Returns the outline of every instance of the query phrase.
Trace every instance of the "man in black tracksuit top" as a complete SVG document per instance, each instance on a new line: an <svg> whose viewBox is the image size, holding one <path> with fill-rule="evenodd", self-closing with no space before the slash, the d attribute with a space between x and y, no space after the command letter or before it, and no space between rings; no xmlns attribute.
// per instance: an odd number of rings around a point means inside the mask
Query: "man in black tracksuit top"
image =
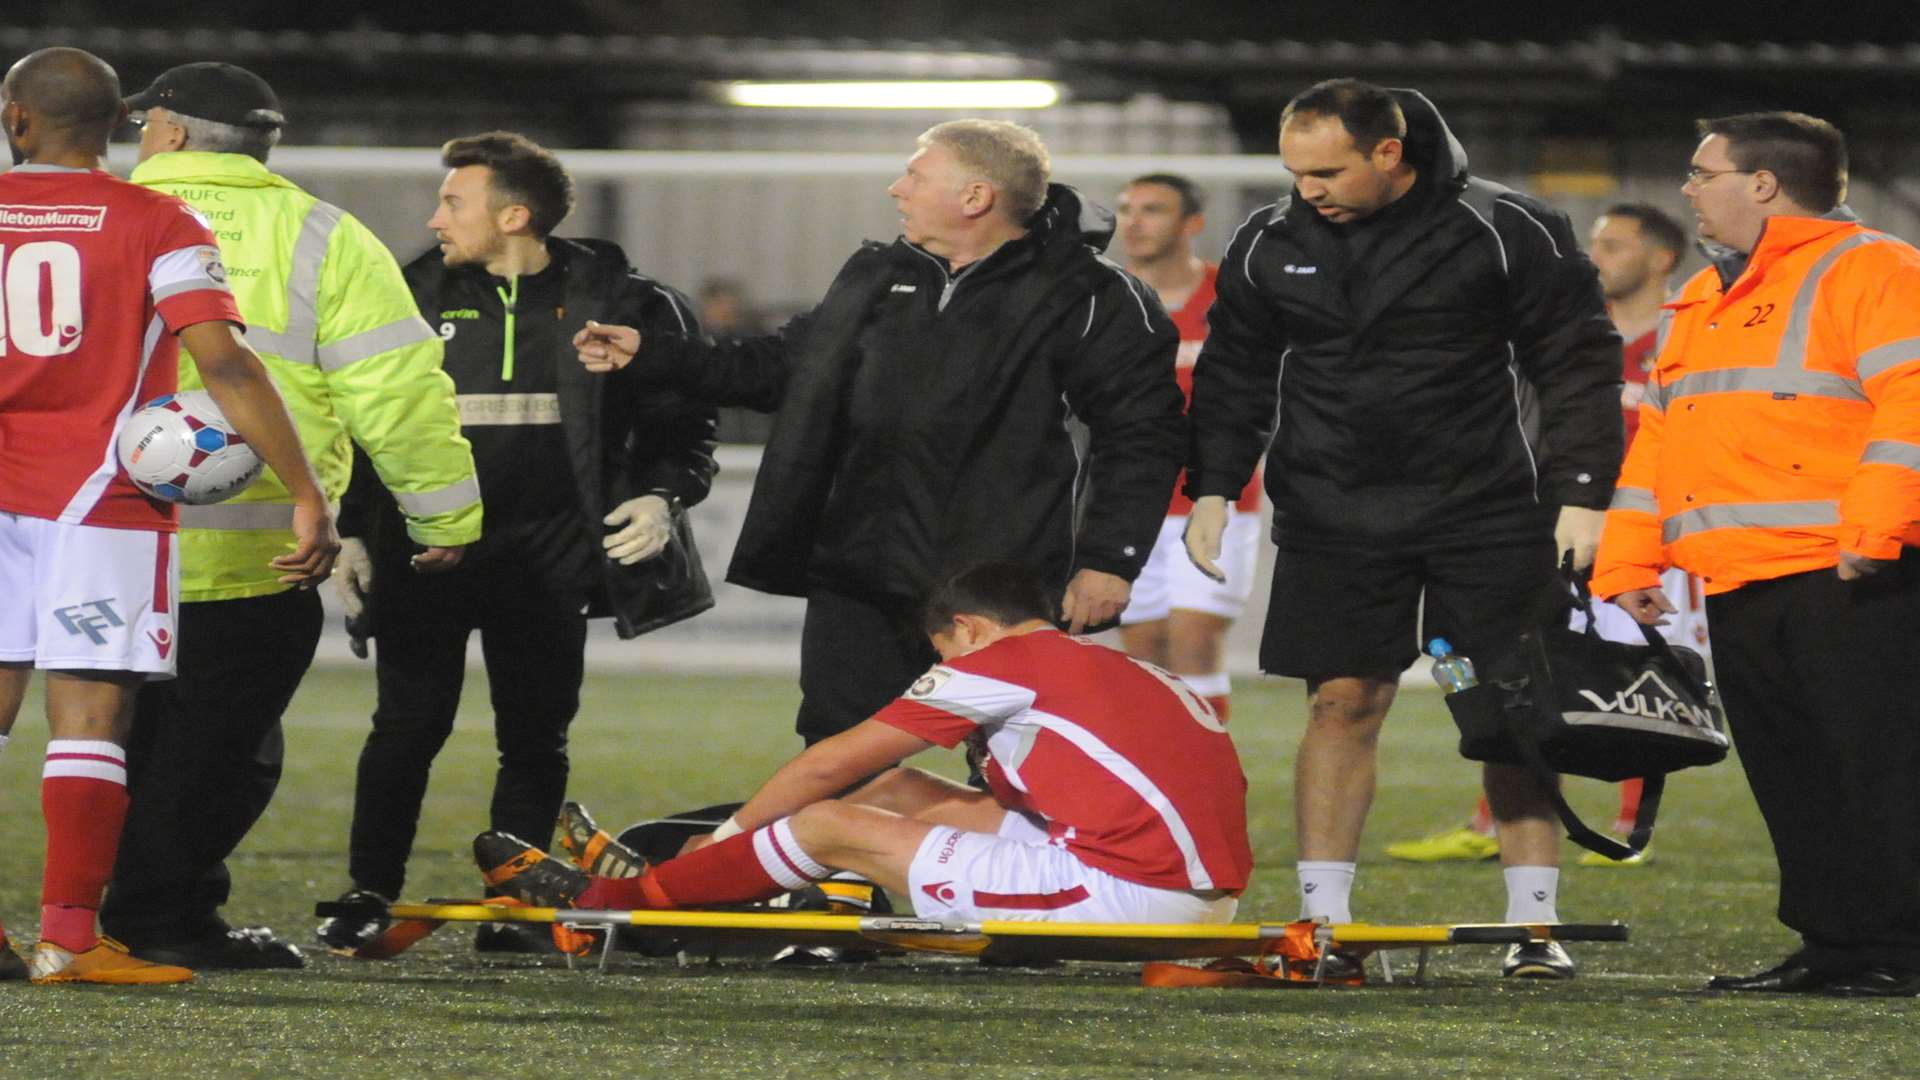
<svg viewBox="0 0 1920 1080"><path fill-rule="evenodd" d="M968 564L994 559L1022 562L1063 592L1063 618L1075 632L1115 620L1154 541L1183 451L1182 398L1172 376L1177 334L1153 292L1099 254L1111 238L1113 218L1066 187L1046 184L1046 153L1032 131L1001 122L957 121L932 128L890 194L902 211L905 237L890 244L867 243L849 259L818 306L770 337L714 343L688 335L649 337L606 326L582 341L582 360L602 371L633 359L633 366L697 399L773 412L774 424L727 579L763 592L806 597L798 731L809 743L852 727L900 693L935 660L914 612L935 580ZM1092 440L1083 470L1067 427L1071 416L1085 421ZM1084 484L1092 493L1076 531L1075 501Z"/></svg>
<svg viewBox="0 0 1920 1080"><path fill-rule="evenodd" d="M461 692L467 638L479 630L500 753L490 824L544 847L563 801L568 773L567 730L578 708L588 617L612 615L627 638L711 606L709 592L691 606L661 592L662 559L673 503L691 505L706 497L713 473L715 411L626 377L602 379L580 369L569 341L589 319L631 322L652 333L696 331L686 298L635 272L614 244L548 236L571 203L571 184L553 156L518 136L495 133L449 142L443 157L451 169L432 225L443 243L404 268L407 281L427 321L439 328L488 515L485 533L455 570L431 576L408 572L409 545L370 469L355 477L345 516L370 547L371 588L358 565L341 579L365 601L377 643L378 703L359 764L350 847L353 888L398 897L432 762L452 728ZM327 944L350 949L379 929L371 920L333 919L320 928ZM482 932L481 946L513 947L521 935Z"/></svg>
<svg viewBox="0 0 1920 1080"><path fill-rule="evenodd" d="M1247 481L1264 450L1278 556L1260 661L1267 672L1307 679L1312 711L1295 766L1304 912L1346 922L1356 852L1375 777L1375 741L1400 676L1423 643L1440 636L1477 664L1483 681L1494 676L1554 579L1556 550L1588 566L1621 459L1620 343L1608 320L1595 271L1578 247L1567 218L1540 201L1468 176L1464 153L1426 97L1336 79L1297 96L1281 118L1281 158L1297 180L1293 197L1257 211L1239 228L1223 260L1209 334L1196 368L1188 491L1197 501L1187 541L1197 563L1215 558L1226 505ZM1488 765L1484 777L1501 838L1511 921L1553 921L1559 834L1546 793L1519 767ZM1557 945L1521 947L1507 957L1506 974L1562 978L1574 972L1564 952Z"/></svg>

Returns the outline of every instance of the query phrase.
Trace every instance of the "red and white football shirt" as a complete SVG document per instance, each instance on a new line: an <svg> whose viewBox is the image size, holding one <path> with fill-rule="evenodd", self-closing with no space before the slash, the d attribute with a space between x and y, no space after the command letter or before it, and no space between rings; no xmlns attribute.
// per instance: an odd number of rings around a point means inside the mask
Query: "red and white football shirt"
<svg viewBox="0 0 1920 1080"><path fill-rule="evenodd" d="M1208 331L1207 315L1216 297L1217 265L1207 263L1201 281L1180 309L1169 314L1179 333L1180 342L1176 356L1176 378L1189 408L1193 392L1193 371ZM1262 488L1262 471L1258 467L1234 504L1238 510L1251 513L1259 511ZM1168 512L1169 516L1186 516L1192 508L1192 501L1184 494L1185 474L1183 470L1174 487Z"/></svg>
<svg viewBox="0 0 1920 1080"><path fill-rule="evenodd" d="M1207 703L1173 676L1115 650L1051 630L1010 636L972 654L935 667L874 718L938 745L952 747L969 738L984 737L989 754L985 777L1001 804L1046 819L1049 836L1089 865L1129 881L1162 888L1239 890L1246 886L1252 865L1246 822L1246 782L1231 739Z"/></svg>
<svg viewBox="0 0 1920 1080"><path fill-rule="evenodd" d="M0 510L68 523L162 531L174 529L174 507L141 494L120 470L115 442L124 423L140 404L178 388L178 331L196 323L219 320L241 323L213 237L204 219L178 199L95 171L29 164L0 175Z"/></svg>
<svg viewBox="0 0 1920 1080"><path fill-rule="evenodd" d="M1623 348L1622 406L1626 431L1626 441L1629 446L1637 432L1639 420L1639 406L1644 397L1657 349L1658 330L1654 329L1626 343Z"/></svg>

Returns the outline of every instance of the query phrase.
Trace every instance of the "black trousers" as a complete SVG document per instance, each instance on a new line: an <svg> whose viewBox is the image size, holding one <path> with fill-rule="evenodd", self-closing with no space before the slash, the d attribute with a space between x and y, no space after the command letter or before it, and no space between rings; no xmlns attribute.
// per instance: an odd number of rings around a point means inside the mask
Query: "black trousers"
<svg viewBox="0 0 1920 1080"><path fill-rule="evenodd" d="M1716 672L1741 761L1775 847L1780 877L1779 919L1804 938L1803 963L1836 974L1864 966L1894 966L1920 971L1920 553L1910 548L1899 562L1866 579L1842 583L1831 569L1757 583L1707 598Z"/></svg>
<svg viewBox="0 0 1920 1080"><path fill-rule="evenodd" d="M283 755L282 718L314 655L324 619L319 595L314 591L290 590L263 597L182 604L179 614L177 676L141 687L127 750L130 804L109 888L100 915L105 932L135 947L180 943L222 933L228 928L216 912L229 898L231 879L225 861L266 809L280 780Z"/></svg>
<svg viewBox="0 0 1920 1080"><path fill-rule="evenodd" d="M807 746L857 725L901 694L939 658L920 625L918 605L869 601L818 589L809 596L802 629L800 683L802 695L795 726Z"/></svg>
<svg viewBox="0 0 1920 1080"><path fill-rule="evenodd" d="M348 866L355 887L400 896L433 761L453 729L464 679L468 635L478 630L494 713L499 758L488 825L545 848L565 796L568 774L567 731L579 707L586 634L583 595L557 595L504 568L423 576L392 574L376 585L381 606L376 651L377 702L371 730L358 762Z"/></svg>

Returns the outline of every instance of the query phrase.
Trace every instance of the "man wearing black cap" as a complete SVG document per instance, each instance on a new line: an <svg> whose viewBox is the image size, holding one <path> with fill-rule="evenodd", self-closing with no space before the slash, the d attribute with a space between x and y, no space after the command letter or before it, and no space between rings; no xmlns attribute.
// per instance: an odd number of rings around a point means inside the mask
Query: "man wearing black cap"
<svg viewBox="0 0 1920 1080"><path fill-rule="evenodd" d="M263 164L286 122L274 91L255 74L226 63L194 63L172 68L127 103L143 129L134 182L181 197L210 222L252 344L292 414L328 499L338 501L347 486L356 442L399 498L421 574L450 568L480 532L481 510L470 445L462 436L438 337L418 314L393 257L360 222L268 171ZM181 598L177 679L142 688L129 755L131 807L101 921L138 956L198 968L299 967L301 953L265 927L233 929L217 914L231 883L224 862L268 804L281 772L281 717L313 656L323 616L317 594L284 587L266 564L290 544L290 495L271 471L240 496L217 505L183 508L180 521ZM201 382L191 356L182 353L181 388Z"/></svg>

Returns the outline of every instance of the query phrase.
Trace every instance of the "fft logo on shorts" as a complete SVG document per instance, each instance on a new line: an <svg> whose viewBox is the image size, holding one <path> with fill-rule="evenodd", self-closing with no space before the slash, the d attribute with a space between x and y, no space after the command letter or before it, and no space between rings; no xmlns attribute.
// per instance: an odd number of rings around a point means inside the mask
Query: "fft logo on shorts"
<svg viewBox="0 0 1920 1080"><path fill-rule="evenodd" d="M102 630L123 627L125 623L115 610L113 599L102 599L82 603L56 610L54 614L59 623L72 636L87 636L94 645L105 645L107 640Z"/></svg>

